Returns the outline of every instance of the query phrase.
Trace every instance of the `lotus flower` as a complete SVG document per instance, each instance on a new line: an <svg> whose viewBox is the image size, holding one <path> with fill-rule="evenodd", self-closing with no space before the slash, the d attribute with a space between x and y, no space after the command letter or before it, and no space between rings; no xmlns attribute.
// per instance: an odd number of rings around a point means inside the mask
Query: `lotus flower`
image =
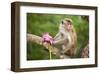
<svg viewBox="0 0 100 74"><path fill-rule="evenodd" d="M53 40L52 36L49 35L49 33L45 33L42 37L43 40L42 41L50 44L51 45L52 44L54 40Z"/></svg>
<svg viewBox="0 0 100 74"><path fill-rule="evenodd" d="M52 44L54 40L53 40L52 36L49 35L49 33L45 33L42 37L42 39L43 43L47 43L49 51L49 56L50 60L52 59L51 48L52 50L51 45Z"/></svg>

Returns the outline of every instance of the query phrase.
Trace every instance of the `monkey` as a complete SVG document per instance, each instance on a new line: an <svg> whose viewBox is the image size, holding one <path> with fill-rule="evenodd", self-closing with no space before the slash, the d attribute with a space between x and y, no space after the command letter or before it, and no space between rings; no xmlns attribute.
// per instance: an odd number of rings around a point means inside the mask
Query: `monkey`
<svg viewBox="0 0 100 74"><path fill-rule="evenodd" d="M60 50L60 53L62 51L62 54L67 55L71 57L75 55L76 51L77 37L77 35L74 27L71 19L69 18L64 18L66 19L62 20L59 26L59 30L55 37L54 36L54 40L53 45L57 46L61 46L62 50ZM62 58L64 58L63 56Z"/></svg>

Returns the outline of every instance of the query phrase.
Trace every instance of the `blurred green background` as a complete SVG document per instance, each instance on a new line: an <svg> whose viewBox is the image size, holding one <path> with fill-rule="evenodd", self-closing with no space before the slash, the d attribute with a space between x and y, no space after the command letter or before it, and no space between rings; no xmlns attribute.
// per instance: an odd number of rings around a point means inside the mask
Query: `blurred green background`
<svg viewBox="0 0 100 74"><path fill-rule="evenodd" d="M81 52L84 47L88 44L89 38L89 17L87 16L74 15L58 14L41 14L37 13L39 14L35 13L37 14L33 13L27 13L27 33L36 34L34 35L42 36L45 32L49 32L52 37L53 37L57 34L59 25L62 19L67 18L71 18L73 20L73 24L77 33L77 41L78 39L77 46L77 52L75 56L75 58L80 58ZM27 60L42 60L49 59L49 52L42 46L35 43L27 43ZM58 57L56 57L56 56L52 54L53 59L58 59Z"/></svg>

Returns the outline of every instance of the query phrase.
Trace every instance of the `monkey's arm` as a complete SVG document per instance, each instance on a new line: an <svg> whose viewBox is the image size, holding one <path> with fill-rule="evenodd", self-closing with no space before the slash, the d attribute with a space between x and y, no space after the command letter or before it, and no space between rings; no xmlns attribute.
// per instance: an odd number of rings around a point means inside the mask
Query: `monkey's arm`
<svg viewBox="0 0 100 74"><path fill-rule="evenodd" d="M54 40L55 40L59 38L60 32L59 33L58 32L54 38Z"/></svg>
<svg viewBox="0 0 100 74"><path fill-rule="evenodd" d="M62 34L62 37L58 39L54 39L54 41L53 45L61 45L67 42L68 38L67 40L67 36Z"/></svg>
<svg viewBox="0 0 100 74"><path fill-rule="evenodd" d="M64 39L60 39L53 42L55 43L52 44L57 45L61 45L65 43L65 40L67 43L67 39L66 38L62 38Z"/></svg>

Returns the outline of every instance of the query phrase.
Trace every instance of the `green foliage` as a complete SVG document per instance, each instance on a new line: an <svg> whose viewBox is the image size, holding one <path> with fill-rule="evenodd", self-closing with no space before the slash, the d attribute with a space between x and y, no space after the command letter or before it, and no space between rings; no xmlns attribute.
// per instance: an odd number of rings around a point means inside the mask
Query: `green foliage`
<svg viewBox="0 0 100 74"><path fill-rule="evenodd" d="M75 57L80 57L80 53L85 46L86 45L88 44L89 38L89 27L88 16L83 16L73 15L57 14L39 14L31 13L27 13L27 33L36 34L34 35L42 36L45 32L49 32L52 37L53 35L53 37L57 34L59 25L62 19L67 18L65 17L70 18L74 21L73 22L74 26L77 33L78 40L77 47L77 53ZM46 50L44 47L35 43L27 43L27 59L30 60L38 60L49 59L49 52L47 51ZM52 54L53 58L54 59L58 59L58 57L57 57Z"/></svg>

